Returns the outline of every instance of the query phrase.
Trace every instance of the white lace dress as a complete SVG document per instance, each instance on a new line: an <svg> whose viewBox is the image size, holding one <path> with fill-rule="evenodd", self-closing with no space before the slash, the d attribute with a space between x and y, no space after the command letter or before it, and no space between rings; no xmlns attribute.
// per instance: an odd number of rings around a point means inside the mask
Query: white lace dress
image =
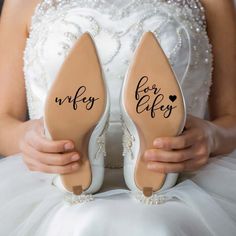
<svg viewBox="0 0 236 236"><path fill-rule="evenodd" d="M186 101L188 113L203 118L205 114L207 101L211 84L212 61L211 48L206 31L205 23L204 10L198 0L47 0L43 0L37 7L33 16L30 34L27 43L24 56L24 66L26 89L30 119L42 118L45 98L51 83L54 79L65 57L77 38L85 31L89 31L93 36L99 52L106 79L112 96L110 126L108 130L106 166L108 167L102 192L95 195L95 200L87 203L70 206L64 202L62 193L51 184L53 176L41 173L30 172L24 164L20 154L2 159L0 163L0 236L107 236L180 235L195 236L220 235L231 236L236 235L236 151L228 155L212 158L206 166L199 171L186 175L182 175L175 187L163 193L166 200L157 205L148 205L140 204L126 188L123 181L122 173L122 133L120 116L119 99L121 84L136 46L143 32L150 30L154 32L170 61L182 87ZM123 138L124 147L127 152L129 138Z"/></svg>

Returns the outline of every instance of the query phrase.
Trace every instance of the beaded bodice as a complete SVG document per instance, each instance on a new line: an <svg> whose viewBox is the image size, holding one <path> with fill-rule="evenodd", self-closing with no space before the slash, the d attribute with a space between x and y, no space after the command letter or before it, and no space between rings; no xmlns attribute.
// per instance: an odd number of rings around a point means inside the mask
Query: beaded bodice
<svg viewBox="0 0 236 236"><path fill-rule="evenodd" d="M199 117L204 117L211 81L212 61L211 48L206 31L204 9L198 0L79 0L44 0L38 4L32 19L30 34L26 45L24 59L24 68L27 97L30 119L42 118L45 98L48 90L66 56L76 40L85 31L90 32L94 38L111 95L111 105L110 126L108 132L107 164L112 167L120 167L122 149L120 144L122 135L121 128L119 100L121 85L134 51L143 32L148 31L154 32L169 60L182 87L188 112Z"/></svg>

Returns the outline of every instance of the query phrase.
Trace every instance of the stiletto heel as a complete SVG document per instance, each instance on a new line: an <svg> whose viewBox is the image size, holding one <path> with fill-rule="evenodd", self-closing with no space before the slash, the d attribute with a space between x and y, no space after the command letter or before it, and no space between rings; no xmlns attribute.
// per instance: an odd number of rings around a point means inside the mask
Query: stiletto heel
<svg viewBox="0 0 236 236"><path fill-rule="evenodd" d="M45 109L45 127L49 138L56 140L70 140L74 142L76 151L80 152L79 170L69 174L64 174L60 176L61 183L57 181L57 186L67 192L73 193L75 195L80 195L83 193L93 193L99 190L103 182L104 170L104 155L105 151L104 142L99 142L105 134L105 129L108 118L109 108L109 99L102 71L95 46L93 40L89 34L85 32L76 43L65 60L54 82L51 87L46 100Z"/></svg>
<svg viewBox="0 0 236 236"><path fill-rule="evenodd" d="M175 136L181 133L184 127L186 117L185 104L182 92L174 73L172 70L168 60L155 37L150 31L144 34L136 51L133 61L130 66L123 85L122 94L122 99L121 104L126 136L128 134L132 137L129 141L129 147L125 152L124 174L127 185L132 190L137 191L141 191L145 197L150 197L155 193L164 189L169 188L175 184L177 178L177 174L164 174L148 170L147 165L143 157L145 150L153 148L153 142L155 138L162 137ZM127 149L127 145L124 146Z"/></svg>

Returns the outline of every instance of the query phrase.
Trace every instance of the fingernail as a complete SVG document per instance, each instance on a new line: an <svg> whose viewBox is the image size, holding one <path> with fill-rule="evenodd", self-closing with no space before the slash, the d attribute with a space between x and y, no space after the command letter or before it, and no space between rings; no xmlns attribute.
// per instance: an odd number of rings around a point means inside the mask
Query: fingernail
<svg viewBox="0 0 236 236"><path fill-rule="evenodd" d="M64 146L65 151L71 150L74 149L74 145L71 143L66 143Z"/></svg>
<svg viewBox="0 0 236 236"><path fill-rule="evenodd" d="M162 140L160 139L156 139L154 142L154 146L157 148L162 148L163 146Z"/></svg>
<svg viewBox="0 0 236 236"><path fill-rule="evenodd" d="M72 165L72 169L74 170L78 169L79 165L77 163Z"/></svg>
<svg viewBox="0 0 236 236"><path fill-rule="evenodd" d="M80 159L78 158L80 158L78 154L76 154L72 156L71 159L72 161L76 161Z"/></svg>

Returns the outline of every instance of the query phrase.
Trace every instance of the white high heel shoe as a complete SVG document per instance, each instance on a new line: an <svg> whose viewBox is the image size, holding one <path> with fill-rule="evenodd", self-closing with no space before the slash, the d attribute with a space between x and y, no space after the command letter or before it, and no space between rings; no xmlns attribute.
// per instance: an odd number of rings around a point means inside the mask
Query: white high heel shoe
<svg viewBox="0 0 236 236"><path fill-rule="evenodd" d="M158 203L159 199L158 200L153 197L163 190L171 188L176 182L178 177L177 173L164 174L147 170L147 164L142 157L146 149L153 149L153 141L158 137L176 136L181 133L184 127L186 118L186 111L185 104L182 92L174 73L172 70L167 58L154 35L150 32L146 32L143 36L135 53L134 58L130 66L123 84L121 99L121 105L124 133L123 139L124 153L124 178L129 189L137 193L139 200L151 203Z"/></svg>
<svg viewBox="0 0 236 236"><path fill-rule="evenodd" d="M72 140L75 145L75 150L80 152L79 169L73 173L60 175L54 180L54 184L68 195L72 203L81 202L91 200L91 194L97 192L100 188L103 182L104 174L105 137L109 116L109 96L101 67L95 45L90 35L86 32L76 43L65 60L54 82L51 87L46 100L45 109L45 129L47 137L54 140Z"/></svg>

